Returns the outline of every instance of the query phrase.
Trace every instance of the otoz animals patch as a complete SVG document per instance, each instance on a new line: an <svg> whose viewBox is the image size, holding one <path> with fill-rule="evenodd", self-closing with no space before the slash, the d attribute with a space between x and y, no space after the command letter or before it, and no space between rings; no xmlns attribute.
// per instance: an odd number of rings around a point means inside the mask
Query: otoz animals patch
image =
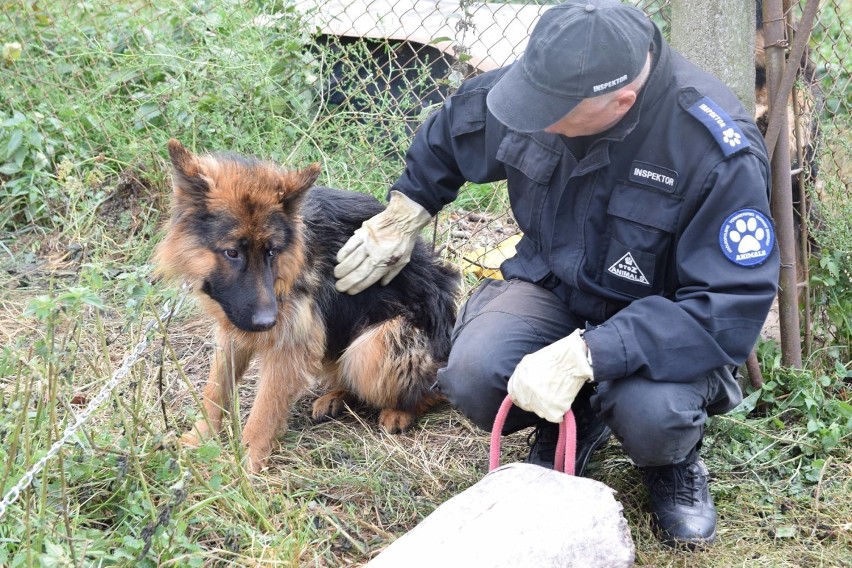
<svg viewBox="0 0 852 568"><path fill-rule="evenodd" d="M727 259L740 266L755 266L764 262L771 252L774 245L775 236L773 226L767 217L759 211L748 209L742 209L731 214L723 223L720 230L719 241L721 250Z"/></svg>

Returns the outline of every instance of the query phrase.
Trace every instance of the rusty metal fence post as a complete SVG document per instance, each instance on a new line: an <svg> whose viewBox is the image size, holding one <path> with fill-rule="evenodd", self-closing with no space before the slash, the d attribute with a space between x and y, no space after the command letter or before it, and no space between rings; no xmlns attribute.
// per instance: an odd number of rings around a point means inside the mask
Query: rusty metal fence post
<svg viewBox="0 0 852 568"><path fill-rule="evenodd" d="M802 356L799 317L799 291L796 267L796 243L792 194L789 132L787 110L787 102L792 83L785 90L786 50L789 44L786 39L783 0L764 0L764 22L767 80L771 105L770 125L767 131L767 136L771 161L772 191L771 210L776 223L781 263L779 298L779 316L782 350L782 364L799 369L802 365ZM777 131L777 143L771 140ZM791 61L790 66L796 67L796 63Z"/></svg>

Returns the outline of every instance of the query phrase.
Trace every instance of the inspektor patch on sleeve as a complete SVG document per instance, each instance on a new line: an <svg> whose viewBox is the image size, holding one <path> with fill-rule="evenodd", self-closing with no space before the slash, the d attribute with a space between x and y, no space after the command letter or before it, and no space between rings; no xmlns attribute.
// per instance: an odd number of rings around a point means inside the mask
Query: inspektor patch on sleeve
<svg viewBox="0 0 852 568"><path fill-rule="evenodd" d="M733 119L720 107L708 97L703 97L689 108L688 112L701 121L711 133L726 157L730 156L751 146Z"/></svg>
<svg viewBox="0 0 852 568"><path fill-rule="evenodd" d="M721 250L727 259L740 266L755 266L764 262L773 249L775 237L773 226L767 217L758 211L751 209L742 209L731 214L723 223L720 230L719 241Z"/></svg>

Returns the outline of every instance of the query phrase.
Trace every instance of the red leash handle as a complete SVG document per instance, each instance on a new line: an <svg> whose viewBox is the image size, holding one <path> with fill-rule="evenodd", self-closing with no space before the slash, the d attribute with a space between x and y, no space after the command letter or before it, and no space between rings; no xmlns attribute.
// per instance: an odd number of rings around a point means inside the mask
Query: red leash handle
<svg viewBox="0 0 852 568"><path fill-rule="evenodd" d="M565 414L563 421L559 425L559 431L556 448L554 470L574 475L575 468L576 446L576 425L573 413L570 409ZM508 414L513 404L511 397L507 395L497 412L491 434L489 460L489 472L500 466L500 450L502 431Z"/></svg>

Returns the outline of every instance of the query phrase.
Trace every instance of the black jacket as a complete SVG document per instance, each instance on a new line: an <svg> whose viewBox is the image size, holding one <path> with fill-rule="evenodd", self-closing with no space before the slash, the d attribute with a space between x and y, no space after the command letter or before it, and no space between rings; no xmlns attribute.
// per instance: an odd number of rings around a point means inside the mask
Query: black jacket
<svg viewBox="0 0 852 568"><path fill-rule="evenodd" d="M503 276L538 283L554 291L576 314L588 321L585 337L592 355L595 380L609 380L634 375L665 381L690 381L724 365L740 365L753 347L776 292L779 264L769 212L769 170L761 133L733 94L718 80L697 68L669 47L657 32L652 72L635 105L619 123L590 142L585 156L578 162L571 150L575 141L543 132L528 134L506 129L486 108L486 94L506 70L496 70L468 80L418 131L408 152L405 171L394 187L434 213L453 200L464 181L481 183L507 179L512 211L523 235L515 256L502 264Z"/></svg>

